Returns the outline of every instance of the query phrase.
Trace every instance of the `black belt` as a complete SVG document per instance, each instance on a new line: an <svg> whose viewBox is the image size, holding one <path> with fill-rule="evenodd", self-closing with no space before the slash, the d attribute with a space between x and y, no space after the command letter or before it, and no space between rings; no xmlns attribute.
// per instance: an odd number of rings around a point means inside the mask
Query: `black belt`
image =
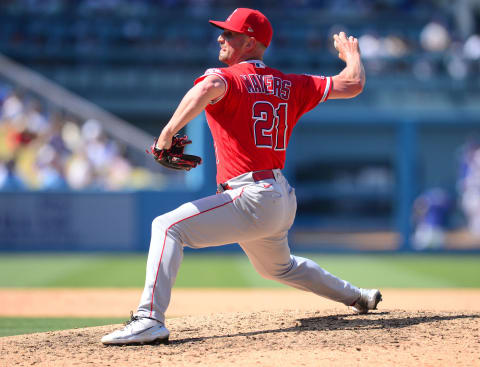
<svg viewBox="0 0 480 367"><path fill-rule="evenodd" d="M263 170L261 171L256 171L252 173L252 177L255 182L268 179L275 179L274 171L270 170ZM229 183L220 183L217 187L217 193L221 193L227 190L231 190L232 188L227 184Z"/></svg>

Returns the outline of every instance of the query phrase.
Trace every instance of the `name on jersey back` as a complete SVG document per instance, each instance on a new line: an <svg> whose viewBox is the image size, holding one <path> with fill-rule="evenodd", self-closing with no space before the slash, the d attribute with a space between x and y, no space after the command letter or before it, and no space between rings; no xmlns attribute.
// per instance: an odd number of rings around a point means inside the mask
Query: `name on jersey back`
<svg viewBox="0 0 480 367"><path fill-rule="evenodd" d="M241 78L249 94L250 93L257 93L269 95L274 95L279 98L285 100L289 100L290 90L291 84L292 84L290 80L286 80L270 75L249 74L247 75L240 75Z"/></svg>

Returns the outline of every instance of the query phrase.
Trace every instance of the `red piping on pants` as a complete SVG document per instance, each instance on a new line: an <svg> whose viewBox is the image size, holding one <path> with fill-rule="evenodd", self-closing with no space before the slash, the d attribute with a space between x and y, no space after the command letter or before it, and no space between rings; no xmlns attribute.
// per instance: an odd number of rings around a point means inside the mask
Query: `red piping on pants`
<svg viewBox="0 0 480 367"><path fill-rule="evenodd" d="M183 221L196 216L210 211L231 203L232 203L242 195L245 188L245 186L240 193L235 197L231 200L227 202L206 210L190 216L180 220L172 224L165 230L165 234L164 241L160 258L156 274L156 276L152 292L151 308L149 317L152 317L153 309L153 303L155 290L161 263L162 261L167 235L168 230L175 225Z"/></svg>

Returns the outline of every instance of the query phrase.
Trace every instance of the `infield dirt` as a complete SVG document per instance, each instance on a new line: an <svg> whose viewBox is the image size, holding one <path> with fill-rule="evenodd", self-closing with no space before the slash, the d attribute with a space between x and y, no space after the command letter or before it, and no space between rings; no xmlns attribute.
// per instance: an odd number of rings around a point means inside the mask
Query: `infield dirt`
<svg viewBox="0 0 480 367"><path fill-rule="evenodd" d="M106 347L100 343L100 337L120 326L116 325L0 338L0 366L186 366L442 366L480 366L480 290L384 290L384 300L378 310L366 315L354 315L345 307L313 295L293 290L181 290L174 291L167 327L171 330L170 345ZM5 290L0 290L0 315L11 314L8 310L10 302L16 299L17 312L22 301L31 303L23 311L23 317L30 311L30 316L50 316L45 308L56 304L57 313L68 299L69 308L56 316L73 316L76 310L83 310L76 316L86 316L85 311L106 307L90 316L118 316L115 301L119 299L125 315L138 299L140 290L117 291L120 295L116 298L113 290ZM40 303L42 292L44 300Z"/></svg>

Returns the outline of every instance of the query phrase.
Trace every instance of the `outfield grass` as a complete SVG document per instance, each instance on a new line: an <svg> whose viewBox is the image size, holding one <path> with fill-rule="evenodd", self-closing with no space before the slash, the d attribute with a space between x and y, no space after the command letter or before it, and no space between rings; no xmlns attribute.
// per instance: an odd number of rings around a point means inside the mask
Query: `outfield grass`
<svg viewBox="0 0 480 367"><path fill-rule="evenodd" d="M0 337L40 332L41 332L89 327L123 323L126 319L114 318L40 318L0 317Z"/></svg>
<svg viewBox="0 0 480 367"><path fill-rule="evenodd" d="M314 260L327 270L361 287L436 288L451 287L476 288L480 287L480 255L335 255L301 254ZM121 255L102 255L70 254L56 255L34 254L22 255L0 254L0 287L31 287L35 288L48 287L144 287L146 255L133 254ZM209 253L205 254L196 254L189 252L185 256L176 281L176 287L282 287L279 283L261 278L255 271L244 254L221 255Z"/></svg>

